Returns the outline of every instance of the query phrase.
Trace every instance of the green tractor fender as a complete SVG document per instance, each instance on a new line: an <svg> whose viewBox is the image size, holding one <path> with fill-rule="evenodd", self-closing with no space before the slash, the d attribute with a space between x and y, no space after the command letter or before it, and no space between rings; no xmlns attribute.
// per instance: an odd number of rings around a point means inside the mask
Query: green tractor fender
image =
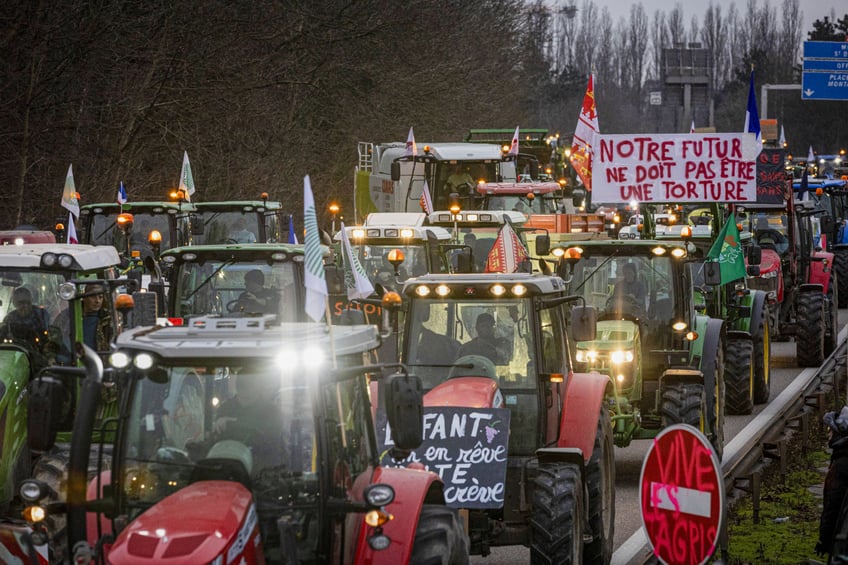
<svg viewBox="0 0 848 565"><path fill-rule="evenodd" d="M758 328L763 317L763 314L767 312L766 301L766 292L759 290L751 290L741 299L739 314L736 321L731 329L750 333Z"/></svg>
<svg viewBox="0 0 848 565"><path fill-rule="evenodd" d="M723 385L723 383L719 383L719 379L723 379L723 368L718 367L717 359L722 351L723 345L722 341L725 333L724 323L721 319L708 318L702 331L698 330L699 336L697 341L701 341L701 354L699 366L704 378L704 385L708 406L715 406L716 384ZM711 428L716 422L710 422Z"/></svg>

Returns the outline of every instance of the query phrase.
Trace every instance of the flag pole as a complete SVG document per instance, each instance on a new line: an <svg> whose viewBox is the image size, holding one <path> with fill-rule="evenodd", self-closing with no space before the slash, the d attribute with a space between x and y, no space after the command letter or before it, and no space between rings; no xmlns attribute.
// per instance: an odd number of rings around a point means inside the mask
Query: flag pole
<svg viewBox="0 0 848 565"><path fill-rule="evenodd" d="M325 296L325 313L327 329L329 337L331 358L333 370L337 369L337 363L334 339L333 325L331 322L331 313L329 300L329 296Z"/></svg>

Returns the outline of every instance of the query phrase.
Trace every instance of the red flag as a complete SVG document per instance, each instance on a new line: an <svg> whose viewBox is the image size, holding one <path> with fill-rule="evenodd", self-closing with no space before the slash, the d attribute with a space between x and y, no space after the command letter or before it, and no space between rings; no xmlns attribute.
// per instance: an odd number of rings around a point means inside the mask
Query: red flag
<svg viewBox="0 0 848 565"><path fill-rule="evenodd" d="M423 185L422 192L419 202L421 207L425 214L430 215L433 211L433 205L426 180L425 180Z"/></svg>
<svg viewBox="0 0 848 565"><path fill-rule="evenodd" d="M572 142L570 161L587 190L591 192L592 170L592 156L593 152L592 145L594 135L599 133L599 127L594 94L593 77L591 74L584 98L582 107Z"/></svg>
<svg viewBox="0 0 848 565"><path fill-rule="evenodd" d="M418 156L417 145L414 138L413 128L411 126L407 137L405 155L408 156Z"/></svg>
<svg viewBox="0 0 848 565"><path fill-rule="evenodd" d="M74 224L73 213L69 213L68 227L67 232L67 243L72 244L77 244L79 243L77 235Z"/></svg>
<svg viewBox="0 0 848 565"><path fill-rule="evenodd" d="M489 273L497 272L504 273L512 273L516 271L522 263L528 259L528 252L508 222L501 229L489 254L484 272Z"/></svg>

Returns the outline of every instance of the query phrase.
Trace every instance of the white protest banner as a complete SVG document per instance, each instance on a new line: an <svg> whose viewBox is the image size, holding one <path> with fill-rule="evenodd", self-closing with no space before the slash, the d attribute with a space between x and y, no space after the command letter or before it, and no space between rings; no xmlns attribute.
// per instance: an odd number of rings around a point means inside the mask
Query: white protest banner
<svg viewBox="0 0 848 565"><path fill-rule="evenodd" d="M750 135L742 133L687 133L683 134L621 134L596 136L593 164L593 203L666 202L756 202L756 159L761 147Z"/></svg>

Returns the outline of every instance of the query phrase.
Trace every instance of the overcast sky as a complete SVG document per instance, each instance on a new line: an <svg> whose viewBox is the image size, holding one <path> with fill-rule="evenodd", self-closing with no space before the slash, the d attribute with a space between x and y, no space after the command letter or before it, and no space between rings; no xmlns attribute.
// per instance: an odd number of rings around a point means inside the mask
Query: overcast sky
<svg viewBox="0 0 848 565"><path fill-rule="evenodd" d="M641 2L650 18L656 10L669 12L679 3L682 7L687 27L692 16L697 16L701 22L710 0L698 0L697 2L676 0L641 0L637 1L625 0L593 0L601 8L605 6L617 17L623 16L627 17L632 4ZM802 40L807 40L807 34L812 28L812 23L816 20L830 15L831 9L835 10L837 19L848 13L848 0L800 0L800 9L804 18L802 29L803 33ZM737 10L744 12L748 0L712 0L712 4L722 6L724 13L731 4L735 3ZM756 5L761 6L767 1L773 7L778 9L783 0L758 0ZM575 0L575 4L579 7L583 0Z"/></svg>

